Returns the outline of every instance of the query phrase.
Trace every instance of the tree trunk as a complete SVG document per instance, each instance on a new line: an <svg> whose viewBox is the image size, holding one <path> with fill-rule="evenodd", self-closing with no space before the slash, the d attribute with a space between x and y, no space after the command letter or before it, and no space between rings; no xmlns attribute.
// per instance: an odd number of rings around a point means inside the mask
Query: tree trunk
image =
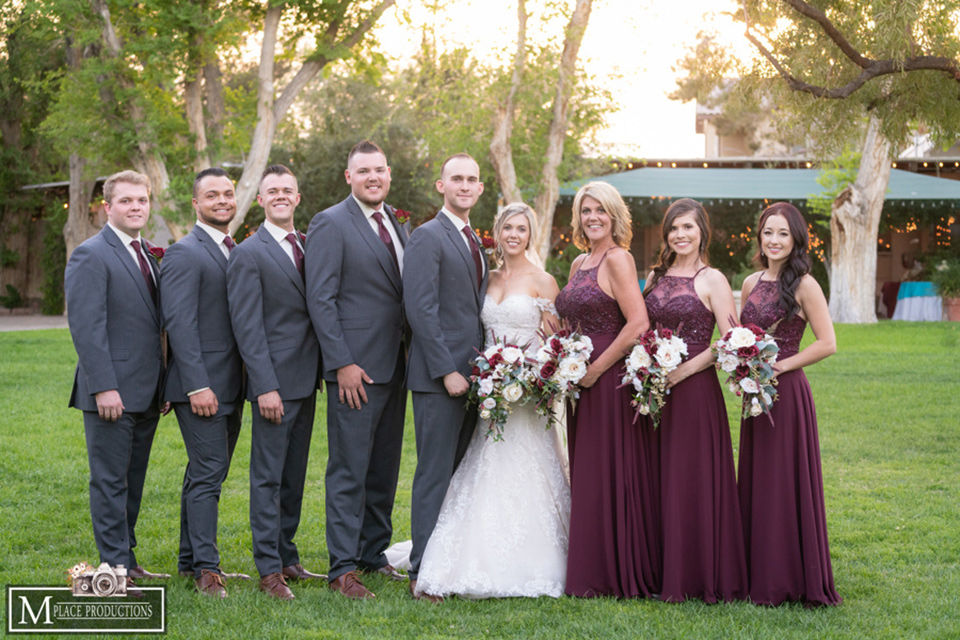
<svg viewBox="0 0 960 640"><path fill-rule="evenodd" d="M516 172L510 142L516 107L515 101L523 76L526 54L526 32L527 14L524 0L518 0L518 30L517 43L510 89L505 103L498 106L495 116L495 129L489 148L489 155L505 204L523 201L522 194L517 186Z"/></svg>
<svg viewBox="0 0 960 640"><path fill-rule="evenodd" d="M856 181L839 194L832 205L831 228L830 293L829 310L834 323L873 323L877 321L875 309L877 246L880 219L890 175L892 146L880 131L880 121L871 117L868 128Z"/></svg>
<svg viewBox="0 0 960 640"><path fill-rule="evenodd" d="M215 163L219 164L223 146L218 142L222 140L223 132L223 122L225 111L223 92L222 76L218 61L215 57L204 66L204 85L207 109L209 115L207 126L209 133L208 139L215 141L212 156L208 147L208 155L211 165Z"/></svg>
<svg viewBox="0 0 960 640"><path fill-rule="evenodd" d="M569 121L569 104L578 53L589 19L593 0L577 0L566 30L553 107L553 116L548 136L548 146L542 172L539 193L535 201L535 208L539 216L540 256L545 265L552 245L552 229L555 210L559 195L559 183L557 172L563 156L563 148Z"/></svg>
<svg viewBox="0 0 960 640"><path fill-rule="evenodd" d="M274 64L278 28L285 5L279 4L269 6L264 18L263 39L258 74L258 97L257 110L258 120L253 134L250 150L245 162L243 172L236 188L237 214L230 226L230 232L235 233L243 223L257 193L261 175L267 165L277 124L283 119L297 97L310 81L314 79L331 59L323 55L315 54L306 61L275 100L274 95ZM340 23L334 22L317 38L323 40L324 50L341 52L352 50L366 35L386 9L394 4L396 0L381 0L347 37L339 39Z"/></svg>
<svg viewBox="0 0 960 640"><path fill-rule="evenodd" d="M66 256L68 261L74 249L87 239L96 234L99 228L90 218L90 204L95 184L94 180L84 179L84 170L87 162L76 153L71 153L69 159L70 180L69 185L69 202L68 217L63 229L63 235L66 245Z"/></svg>
<svg viewBox="0 0 960 640"><path fill-rule="evenodd" d="M135 98L123 105L138 134L135 147L131 153L131 160L138 171L148 176L151 183L152 205L151 210L153 214L162 216L172 236L178 241L188 231L162 214L166 210L176 211L176 201L168 195L169 178L164 159L153 141L149 139L151 129L142 105ZM105 0L93 0L93 8L103 19L102 37L106 50L111 57L116 58L122 54L122 45L112 23L111 14ZM132 81L121 73L118 78L120 85L135 95L135 88Z"/></svg>
<svg viewBox="0 0 960 640"><path fill-rule="evenodd" d="M207 141L202 96L202 87L203 69L199 69L192 78L184 78L184 99L186 116L189 130L192 136L195 154L194 161L194 171L198 172L211 166L210 160L207 151Z"/></svg>

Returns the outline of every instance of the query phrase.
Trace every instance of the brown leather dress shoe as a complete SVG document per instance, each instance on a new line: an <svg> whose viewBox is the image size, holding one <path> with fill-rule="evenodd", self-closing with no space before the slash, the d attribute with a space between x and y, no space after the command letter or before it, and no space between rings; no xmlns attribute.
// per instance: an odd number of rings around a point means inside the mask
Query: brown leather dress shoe
<svg viewBox="0 0 960 640"><path fill-rule="evenodd" d="M385 576L390 579L396 581L407 581L408 576L399 572L390 563L377 569L371 569L365 570L361 573L376 573Z"/></svg>
<svg viewBox="0 0 960 640"><path fill-rule="evenodd" d="M260 579L259 589L263 592L274 598L288 601L296 598L289 588L282 573L272 573Z"/></svg>
<svg viewBox="0 0 960 640"><path fill-rule="evenodd" d="M150 580L161 579L166 579L171 577L170 574L162 573L154 573L147 570L141 566L138 566L127 571L128 577L135 579L146 579Z"/></svg>
<svg viewBox="0 0 960 640"><path fill-rule="evenodd" d="M196 589L198 593L221 599L227 598L227 593L220 573L207 569L202 569L200 578L196 579Z"/></svg>
<svg viewBox="0 0 960 640"><path fill-rule="evenodd" d="M129 597L133 597L139 599L145 598L144 592L137 587L132 578L128 576L126 579L126 595Z"/></svg>
<svg viewBox="0 0 960 640"><path fill-rule="evenodd" d="M337 577L329 583L330 588L351 599L371 599L377 596L368 590L359 579L355 571L351 571Z"/></svg>
<svg viewBox="0 0 960 640"><path fill-rule="evenodd" d="M411 595L415 600L425 601L434 604L442 604L445 599L441 596L437 596L422 592L418 593L416 589L417 581L416 579L410 581L409 588Z"/></svg>
<svg viewBox="0 0 960 640"><path fill-rule="evenodd" d="M235 573L221 572L223 579L236 580L250 580L250 576L243 573ZM194 571L190 570L178 570L178 576L186 578L191 578L195 577Z"/></svg>
<svg viewBox="0 0 960 640"><path fill-rule="evenodd" d="M289 580L325 580L329 577L323 574L313 573L305 569L301 564L297 563L283 568L282 573L285 578Z"/></svg>

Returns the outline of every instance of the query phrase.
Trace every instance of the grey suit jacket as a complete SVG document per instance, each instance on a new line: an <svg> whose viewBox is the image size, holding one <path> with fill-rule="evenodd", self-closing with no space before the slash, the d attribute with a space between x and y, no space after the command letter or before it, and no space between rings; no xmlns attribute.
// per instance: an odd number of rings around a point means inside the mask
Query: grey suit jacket
<svg viewBox="0 0 960 640"><path fill-rule="evenodd" d="M228 301L233 329L247 372L247 398L253 402L261 394L276 390L284 401L308 398L319 385L320 351L307 308L304 282L290 257L265 227L261 226L257 232L249 237L232 251L227 270Z"/></svg>
<svg viewBox="0 0 960 640"><path fill-rule="evenodd" d="M461 233L445 215L439 214L413 231L406 249L408 255L417 257L404 270L405 311L413 333L408 365L407 386L411 391L445 393L442 377L457 370L469 379L472 362L483 343L483 332L480 315L488 279L488 268L478 288L475 264Z"/></svg>
<svg viewBox="0 0 960 640"><path fill-rule="evenodd" d="M68 307L68 322L79 359L69 405L85 411L97 411L95 393L117 389L127 411L137 413L150 409L162 382L161 312L154 302L141 273L121 240L111 228L105 225L99 234L87 240L74 250L65 269L65 290ZM147 257L148 262L159 284L159 271L153 257Z"/></svg>
<svg viewBox="0 0 960 640"><path fill-rule="evenodd" d="M162 304L169 345L169 355L165 399L172 402L188 402L187 392L208 387L212 389L220 402L234 402L240 398L242 379L242 362L232 330L227 299L226 279L227 259L209 235L197 226L188 235L167 249L161 264L161 277L165 283Z"/></svg>
<svg viewBox="0 0 960 640"><path fill-rule="evenodd" d="M405 331L402 300L403 286L400 273L387 248L372 228L358 205L351 196L343 201L317 214L310 223L305 250L308 309L321 346L324 379L335 383L337 368L356 363L377 383L386 383L393 376ZM399 225L392 208L385 206L386 216L404 247L407 260L411 255L406 248L409 224Z"/></svg>

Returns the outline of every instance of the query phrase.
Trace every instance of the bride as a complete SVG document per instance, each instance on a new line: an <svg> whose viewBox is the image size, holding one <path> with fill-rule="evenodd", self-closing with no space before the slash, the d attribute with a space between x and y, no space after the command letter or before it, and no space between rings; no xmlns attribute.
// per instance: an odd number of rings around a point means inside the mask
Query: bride
<svg viewBox="0 0 960 640"><path fill-rule="evenodd" d="M502 442L485 437L488 425L481 419L462 461L451 480L437 524L426 547L418 576L417 591L439 596L454 594L470 598L562 596L565 583L570 503L565 450L557 427L547 428L546 419L535 412L533 402L515 407L504 426ZM540 260L529 248L535 246L536 214L527 204L514 203L499 212L494 224L498 268L492 271L482 312L487 347L498 339L523 347L532 358L539 346L538 328L559 325L553 303L559 289L553 277L538 266Z"/></svg>

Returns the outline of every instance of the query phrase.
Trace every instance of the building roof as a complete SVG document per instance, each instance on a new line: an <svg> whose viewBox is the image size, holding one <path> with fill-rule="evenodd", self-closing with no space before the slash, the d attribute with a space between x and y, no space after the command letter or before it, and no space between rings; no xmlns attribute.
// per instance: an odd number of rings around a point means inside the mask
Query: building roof
<svg viewBox="0 0 960 640"><path fill-rule="evenodd" d="M614 185L625 199L654 198L673 199L687 197L698 199L779 200L802 201L820 193L824 190L816 181L819 171L815 169L699 168L643 168L574 182L560 188L561 199L573 197L580 186L591 180L602 180ZM886 201L922 201L926 200L953 201L960 207L960 181L933 177L892 168Z"/></svg>

